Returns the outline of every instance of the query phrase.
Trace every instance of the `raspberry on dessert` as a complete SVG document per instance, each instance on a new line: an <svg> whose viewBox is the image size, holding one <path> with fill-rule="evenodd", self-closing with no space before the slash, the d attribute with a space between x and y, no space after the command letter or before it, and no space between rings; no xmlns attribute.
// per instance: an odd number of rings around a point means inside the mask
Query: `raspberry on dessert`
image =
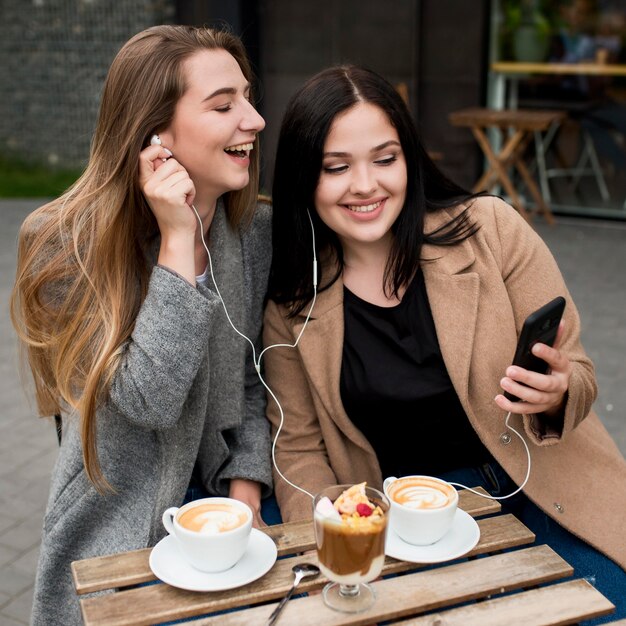
<svg viewBox="0 0 626 626"><path fill-rule="evenodd" d="M356 505L356 512L362 517L369 517L372 513L374 511L374 507L368 504L364 503L360 503Z"/></svg>

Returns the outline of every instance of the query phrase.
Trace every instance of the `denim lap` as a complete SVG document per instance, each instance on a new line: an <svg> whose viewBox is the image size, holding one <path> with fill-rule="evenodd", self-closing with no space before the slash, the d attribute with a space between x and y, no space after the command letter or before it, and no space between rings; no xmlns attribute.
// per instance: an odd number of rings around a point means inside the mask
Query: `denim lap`
<svg viewBox="0 0 626 626"><path fill-rule="evenodd" d="M512 514L528 527L536 536L535 544L546 544L573 567L575 578L584 578L610 600L616 607L615 613L605 617L580 622L582 626L594 626L626 617L626 573L622 568L600 552L565 529L530 501L525 494L519 493L510 499L500 500L502 512ZM482 486L487 492L494 496L502 496L515 491L517 487L500 466L495 461L479 467L456 470L440 474L439 477L450 482L457 482L468 487Z"/></svg>

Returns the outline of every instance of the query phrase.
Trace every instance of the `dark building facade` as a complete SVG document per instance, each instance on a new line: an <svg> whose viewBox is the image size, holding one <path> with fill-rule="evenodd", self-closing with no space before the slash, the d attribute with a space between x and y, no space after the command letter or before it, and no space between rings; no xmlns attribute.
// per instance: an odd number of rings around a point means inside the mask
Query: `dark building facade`
<svg viewBox="0 0 626 626"><path fill-rule="evenodd" d="M280 123L288 98L308 77L328 66L343 63L362 64L380 73L395 85L403 85L426 148L435 155L441 168L461 184L469 187L475 181L482 166L482 160L470 133L450 127L447 114L455 109L485 103L490 0L393 0L386 2L375 0L319 0L315 2L291 0L178 0L176 18L179 23L218 25L227 22L243 38L254 64L261 88L257 106L268 122L262 140L264 158L263 185L269 190L272 177L272 165Z"/></svg>
<svg viewBox="0 0 626 626"><path fill-rule="evenodd" d="M28 12L19 0L6 0L0 4L0 90L0 149L7 155L60 168L81 167L86 163L104 77L112 58L126 40L140 30L158 23L228 25L243 38L259 80L258 107L268 122L262 138L264 160L262 185L267 191L271 185L273 158L280 121L288 99L295 89L318 70L339 63L359 63L379 72L394 84L403 85L427 149L440 155L439 165L464 186L473 184L482 163L470 133L449 126L447 112L465 106L480 104L485 93L489 0L315 0L65 0L35 0Z"/></svg>

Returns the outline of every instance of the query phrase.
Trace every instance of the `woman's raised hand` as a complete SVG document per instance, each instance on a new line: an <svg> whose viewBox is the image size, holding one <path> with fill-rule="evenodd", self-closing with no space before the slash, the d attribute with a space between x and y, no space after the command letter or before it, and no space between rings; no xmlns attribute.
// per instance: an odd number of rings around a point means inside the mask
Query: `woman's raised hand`
<svg viewBox="0 0 626 626"><path fill-rule="evenodd" d="M196 283L195 258L194 253L195 235L198 224L196 216L191 208L195 195L194 184L185 168L173 158L171 152L159 145L151 145L141 152L139 158L139 180L142 191L157 221L161 236L161 242L158 263L178 273L192 285Z"/></svg>
<svg viewBox="0 0 626 626"><path fill-rule="evenodd" d="M139 182L144 195L157 220L162 237L178 234L194 234L198 225L197 219L191 208L195 195L195 189L194 184L184 167L175 159L167 148L157 145L151 145L141 152L139 158Z"/></svg>
<svg viewBox="0 0 626 626"><path fill-rule="evenodd" d="M498 406L504 410L519 414L535 414L542 413L550 417L559 417L565 402L572 370L572 366L567 356L558 349L563 335L564 323L561 321L554 347L550 347L544 344L538 343L533 346L532 353L546 362L550 368L547 374L541 374L516 366L511 366L507 368L505 377L501 379L500 384L502 388L519 398L519 402L512 402L503 395L497 395L495 399Z"/></svg>

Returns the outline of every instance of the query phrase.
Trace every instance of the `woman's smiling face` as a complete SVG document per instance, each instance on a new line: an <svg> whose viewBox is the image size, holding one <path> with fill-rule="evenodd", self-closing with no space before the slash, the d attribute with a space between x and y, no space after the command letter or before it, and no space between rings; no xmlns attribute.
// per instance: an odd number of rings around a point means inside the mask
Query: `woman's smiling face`
<svg viewBox="0 0 626 626"><path fill-rule="evenodd" d="M381 108L368 103L360 102L335 117L324 145L322 167L315 195L315 206L321 220L337 234L343 246L366 245L392 238L391 229L404 206L407 183L407 168L398 133Z"/></svg>
<svg viewBox="0 0 626 626"><path fill-rule="evenodd" d="M223 49L199 51L182 63L186 86L185 93L177 103L172 123L160 134L163 146L171 150L175 157L185 168L194 182L198 194L216 197L228 191L241 189L249 183L249 154L256 136L265 126L265 122L249 101L250 86L234 57Z"/></svg>

